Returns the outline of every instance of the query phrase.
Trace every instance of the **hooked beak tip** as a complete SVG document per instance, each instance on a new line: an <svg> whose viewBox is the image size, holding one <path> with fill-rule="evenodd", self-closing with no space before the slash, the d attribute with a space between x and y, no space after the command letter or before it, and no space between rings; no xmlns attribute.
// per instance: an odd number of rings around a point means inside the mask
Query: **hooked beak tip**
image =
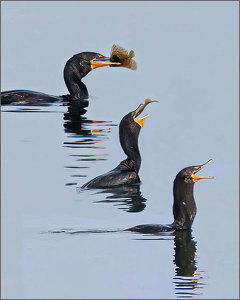
<svg viewBox="0 0 240 300"><path fill-rule="evenodd" d="M201 170L202 168L212 161L212 159L211 159L202 165L195 167L196 169L197 170L193 171L192 176L194 182L196 182L201 179L216 179L216 177L214 176L195 176L194 174Z"/></svg>

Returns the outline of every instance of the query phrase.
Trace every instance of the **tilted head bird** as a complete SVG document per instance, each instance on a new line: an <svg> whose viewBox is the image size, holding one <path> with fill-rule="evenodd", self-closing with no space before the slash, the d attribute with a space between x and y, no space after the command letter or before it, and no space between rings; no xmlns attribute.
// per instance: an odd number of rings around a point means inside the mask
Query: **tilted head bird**
<svg viewBox="0 0 240 300"><path fill-rule="evenodd" d="M90 71L100 67L108 66L115 67L125 67L136 71L136 63L132 60L133 50L131 50L129 54L123 47L113 44L110 57L102 56L104 55L94 52L82 52L75 55L68 60L64 68L64 80L70 94L65 96L54 96L43 93L33 91L25 90L16 90L6 91L1 93L1 101L2 105L6 105L15 102L21 102L26 101L30 105L46 105L52 102L62 100L62 101L66 100L69 101L80 100L82 107L86 107L88 105L88 101L85 100L89 98L88 91L86 85L82 82L82 78L86 76Z"/></svg>
<svg viewBox="0 0 240 300"><path fill-rule="evenodd" d="M152 101L149 99L145 99L145 103L140 105L137 109L131 112L124 116L120 123L119 128L119 137L121 146L123 150L127 156L127 158L121 162L117 167L105 174L98 176L82 186L82 188L103 188L131 184L135 184L141 182L138 175L141 163L141 157L138 146L138 139L141 129L144 125L144 120L148 115L142 117L137 119L137 118L143 111L148 104L156 101Z"/></svg>
<svg viewBox="0 0 240 300"><path fill-rule="evenodd" d="M86 76L90 71L100 67L121 65L121 62L111 62L109 57L106 57L98 53L92 52L82 52L75 55L67 61L64 70L64 80L67 87L70 93L71 100L88 99L89 97L88 91L86 85L82 82L82 78Z"/></svg>
<svg viewBox="0 0 240 300"><path fill-rule="evenodd" d="M169 225L152 224L140 225L136 226L126 229L127 231L131 231L143 233L147 233L151 234L175 230L183 230L190 229L194 220L197 211L193 193L194 191L194 184L201 179L216 179L212 176L196 176L195 174L199 171L210 162L213 160L210 160L204 164L196 166L191 166L183 169L177 174L173 184L173 193L174 199L173 208L174 222Z"/></svg>

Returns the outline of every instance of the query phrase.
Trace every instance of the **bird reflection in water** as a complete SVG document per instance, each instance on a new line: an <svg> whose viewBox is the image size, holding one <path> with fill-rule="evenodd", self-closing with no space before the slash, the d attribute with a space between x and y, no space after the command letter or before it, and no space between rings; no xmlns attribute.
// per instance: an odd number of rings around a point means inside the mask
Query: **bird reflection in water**
<svg viewBox="0 0 240 300"><path fill-rule="evenodd" d="M126 212L135 213L143 211L146 206L145 201L146 203L146 198L142 197L139 185L132 185L128 186L123 186L110 188L102 189L94 194L103 195L104 195L105 200L99 200L94 202L97 203L111 203L115 206L116 206L120 209L126 211ZM105 197L105 194L109 194L107 195Z"/></svg>
<svg viewBox="0 0 240 300"><path fill-rule="evenodd" d="M176 267L175 270L175 275L173 280L175 287L177 298L192 298L196 296L202 295L199 290L204 284L200 282L202 278L197 270L197 262L195 258L196 248L197 243L193 240L191 229L187 230L173 232L174 238L174 246L175 253L173 261Z"/></svg>
<svg viewBox="0 0 240 300"><path fill-rule="evenodd" d="M102 143L107 139L112 126L118 126L109 121L105 121L89 120L83 115L86 113L86 109L82 107L81 102L76 100L68 104L68 111L64 115L64 129L67 134L67 140L63 146L74 150L68 155L74 158L75 161L73 165L69 166L69 165L64 167L73 171L74 169L74 174L69 175L73 178L80 177L85 177L87 176L83 170L89 168L91 163L107 160L108 154L104 152L105 148ZM77 185L77 182L69 182L71 183L66 183L66 185ZM81 153L77 152L79 149L81 149ZM83 151L87 149L87 152ZM98 153L94 152L98 151ZM80 170L80 174L78 173Z"/></svg>
<svg viewBox="0 0 240 300"><path fill-rule="evenodd" d="M135 240L153 241L154 240L164 242L162 241L174 240L174 257L173 262L175 266L175 274L173 278L173 282L175 285L175 293L177 298L181 298L185 299L198 297L204 294L200 291L204 286L204 277L201 275L205 272L197 270L197 263L196 256L197 244L192 235L191 229L186 230L182 230L169 232L164 232L152 234L147 234L139 238L135 238Z"/></svg>

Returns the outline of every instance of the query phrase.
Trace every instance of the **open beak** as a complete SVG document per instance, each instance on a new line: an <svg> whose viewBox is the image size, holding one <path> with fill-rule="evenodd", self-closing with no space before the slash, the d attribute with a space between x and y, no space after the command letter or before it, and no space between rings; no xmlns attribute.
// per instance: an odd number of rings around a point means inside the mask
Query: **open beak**
<svg viewBox="0 0 240 300"><path fill-rule="evenodd" d="M150 115L148 114L138 119L135 118L138 117L143 111L147 105L153 102L159 102L157 101L151 101L151 99L147 98L146 99L144 104L140 104L138 108L131 114L133 114L133 118L136 123L138 123L142 128L144 125L144 119Z"/></svg>
<svg viewBox="0 0 240 300"><path fill-rule="evenodd" d="M103 57L99 58L95 58L92 60L91 61L91 65L92 69L94 69L100 67L108 66L113 65L121 65L121 63L117 62L110 62L110 58L108 57Z"/></svg>
<svg viewBox="0 0 240 300"><path fill-rule="evenodd" d="M199 166L195 166L194 169L195 169L192 174L193 181L196 182L201 179L216 179L216 177L212 176L195 176L195 172L196 173L199 171L205 166L213 160L211 159L204 164Z"/></svg>
<svg viewBox="0 0 240 300"><path fill-rule="evenodd" d="M142 128L144 125L144 119L150 115L148 114L138 119L135 119L134 117L134 121L140 125Z"/></svg>

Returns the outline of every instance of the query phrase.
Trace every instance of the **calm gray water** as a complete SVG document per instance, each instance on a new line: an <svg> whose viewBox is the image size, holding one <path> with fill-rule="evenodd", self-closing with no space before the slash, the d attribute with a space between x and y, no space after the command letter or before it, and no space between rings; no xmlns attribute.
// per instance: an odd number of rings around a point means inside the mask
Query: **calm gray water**
<svg viewBox="0 0 240 300"><path fill-rule="evenodd" d="M1 115L2 207L2 297L6 299L61 298L67 299L90 298L155 298L159 299L196 298L238 298L239 268L238 140L238 2L12 2L3 2L2 10L2 90L27 89L57 95L66 94L62 73L66 60L76 53L83 51L96 51L105 55L109 54L112 44L117 43L136 53L137 73L126 69L102 68L93 71L84 79L90 94L90 104L82 122L68 118L68 107L58 103L43 107L15 106L3 106ZM160 101L146 107L147 118L139 138L139 145L142 157L140 190L129 188L110 190L78 190L82 185L92 178L113 168L125 157L118 140L118 125L122 117L143 102L145 97ZM216 180L203 180L195 184L195 195L198 211L190 234L183 233L156 235L147 235L118 231L138 224L155 223L165 224L172 222L172 183L178 171L187 166L206 162L210 157L214 161L201 171L201 175L216 176Z"/></svg>

